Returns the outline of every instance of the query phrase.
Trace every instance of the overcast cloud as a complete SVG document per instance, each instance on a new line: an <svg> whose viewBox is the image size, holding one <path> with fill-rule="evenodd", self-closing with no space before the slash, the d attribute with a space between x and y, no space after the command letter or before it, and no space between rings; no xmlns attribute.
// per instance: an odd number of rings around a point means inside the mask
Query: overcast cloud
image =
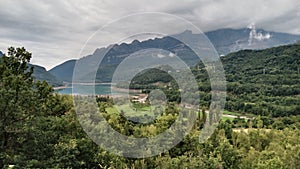
<svg viewBox="0 0 300 169"><path fill-rule="evenodd" d="M238 0L183 0L179 1L169 0L153 0L149 1L143 0L92 0L88 1L82 0L74 0L70 1L58 0L45 1L41 0L0 0L0 50L6 52L7 47L12 46L23 46L28 50L33 53L32 63L42 65L48 69L69 59L78 58L80 50L85 42L95 31L111 21L130 14L140 12L163 12L168 13L182 17L196 25L203 31L215 30L221 28L239 28L246 27L252 23L255 23L257 27L272 31L277 31L298 34L300 34L300 0L254 0L250 1ZM122 37L122 32L119 34L114 35ZM132 23L138 27L140 23ZM104 46L110 45L108 44L101 44Z"/></svg>

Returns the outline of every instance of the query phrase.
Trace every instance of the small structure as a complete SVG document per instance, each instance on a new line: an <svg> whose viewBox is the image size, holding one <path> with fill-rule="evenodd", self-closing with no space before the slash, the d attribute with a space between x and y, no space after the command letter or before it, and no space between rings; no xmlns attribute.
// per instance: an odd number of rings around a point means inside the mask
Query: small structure
<svg viewBox="0 0 300 169"><path fill-rule="evenodd" d="M132 96L131 100L134 102L145 103L148 97L148 95L146 94L138 94L140 95Z"/></svg>

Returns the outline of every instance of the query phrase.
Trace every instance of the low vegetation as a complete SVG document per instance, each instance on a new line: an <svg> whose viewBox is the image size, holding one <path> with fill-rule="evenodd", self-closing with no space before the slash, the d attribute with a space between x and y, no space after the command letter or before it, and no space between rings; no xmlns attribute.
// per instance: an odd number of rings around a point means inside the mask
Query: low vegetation
<svg viewBox="0 0 300 169"><path fill-rule="evenodd" d="M8 56L0 57L0 136L1 140L0 147L0 168L12 167L17 168L165 168L265 168L298 168L300 164L300 144L299 85L299 74L297 68L299 64L299 45L294 45L258 51L243 51L227 56L223 60L227 72L228 88L228 101L226 107L227 113L239 116L253 114L255 118L247 119L237 118L230 120L221 121L217 129L205 143L199 143L199 135L206 119L205 112L209 103L209 86L203 69L194 69L200 85L203 107L199 113L199 117L191 132L178 144L171 149L154 157L139 159L126 158L115 155L103 149L93 142L83 130L78 121L73 104L73 98L70 96L54 94L52 88L45 82L34 81L32 77L33 70L28 71L26 66L32 55L23 48L9 48ZM137 124L127 119L113 108L111 98L105 97L96 98L100 112L114 129L125 135L132 137L146 137L153 136L166 130L176 119L179 113L176 105L178 100L176 94L169 94L174 100L170 101L160 117L147 124ZM141 112L150 108L145 105L136 104L132 107ZM86 106L81 107L81 111L88 112L90 103L86 102ZM128 107L120 106L120 110L124 110L124 115L130 111ZM266 70L262 72L265 67L259 67L260 63L265 64ZM280 66L268 65L272 61ZM100 114L86 114L86 116L96 116ZM278 72L278 77L274 72ZM259 59L255 60L256 55Z"/></svg>

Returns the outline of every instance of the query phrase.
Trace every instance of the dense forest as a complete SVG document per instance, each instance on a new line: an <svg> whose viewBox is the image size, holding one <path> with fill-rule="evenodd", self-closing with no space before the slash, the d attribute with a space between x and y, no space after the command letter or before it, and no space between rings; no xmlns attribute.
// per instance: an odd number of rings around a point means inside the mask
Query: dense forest
<svg viewBox="0 0 300 169"><path fill-rule="evenodd" d="M244 115L252 114L253 118L247 120L238 118L232 120L228 119L222 120L212 136L205 143L199 143L199 134L206 120L205 111L208 107L210 98L210 87L204 64L199 64L193 68L193 72L197 78L200 90L202 110L198 114L198 119L192 130L181 142L171 149L153 157L138 159L124 157L115 155L103 149L91 140L83 130L77 119L72 97L67 95L60 95L54 92L52 87L46 83L35 80L32 76L34 69L28 69L27 65L31 58L31 54L23 48L9 48L7 54L0 58L0 139L0 168L164 168L240 168L244 169L257 168L271 169L278 168L299 168L300 164L300 87L299 60L300 45L292 45L257 51L242 51L228 55L222 59L226 73L228 93L228 100L224 109ZM180 101L178 91L172 92L164 88L165 85L178 89L170 77L166 80L149 88L159 87L166 91L169 101L167 107L159 118L148 124L137 124L128 120L120 113L112 112L112 99L108 97L96 97L100 112L115 130L130 137L150 137L164 131L172 124L179 114L176 103ZM132 88L140 88L144 85L138 82L143 81L141 75L131 84ZM89 117L87 117L87 123L101 126L101 121L88 121ZM85 106L80 109L83 113L89 109L88 101ZM141 105L136 103L136 110L148 105ZM100 114L88 114L86 116L97 116ZM158 70L150 73L163 73ZM149 79L157 84L157 80Z"/></svg>
<svg viewBox="0 0 300 169"><path fill-rule="evenodd" d="M225 71L227 83L227 99L225 109L231 112L237 113L241 115L259 115L266 119L273 121L272 119L286 118L299 115L300 111L300 57L299 59L300 48L300 44L295 44L262 50L245 50L233 53L221 58L222 63ZM140 74L134 78L130 85L131 89L143 89L146 93L153 89L158 88L164 90L170 100L175 101L180 101L180 93L176 90L168 90L168 88L177 89L176 81L165 72L157 69L151 69ZM200 63L191 69L197 79L199 87L200 103L207 110L210 102L210 82L204 63Z"/></svg>

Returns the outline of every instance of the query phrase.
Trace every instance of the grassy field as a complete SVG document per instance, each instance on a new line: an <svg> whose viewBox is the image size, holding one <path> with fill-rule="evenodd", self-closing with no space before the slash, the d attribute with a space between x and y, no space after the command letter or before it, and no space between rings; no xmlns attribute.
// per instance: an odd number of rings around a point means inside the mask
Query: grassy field
<svg viewBox="0 0 300 169"><path fill-rule="evenodd" d="M243 116L251 118L255 117L255 115L251 114L244 114L236 112L232 112L227 110L225 110L224 109L223 114L230 115L239 116Z"/></svg>
<svg viewBox="0 0 300 169"><path fill-rule="evenodd" d="M224 114L232 115L237 116L242 116L242 114L241 113L233 112L226 110L224 110L223 113Z"/></svg>
<svg viewBox="0 0 300 169"><path fill-rule="evenodd" d="M110 107L106 108L107 113L118 114L122 111L123 111L125 116L134 117L143 116L148 115L146 116L154 117L155 116L153 111L154 109L154 108L150 106L144 105L138 104L140 105L134 104L126 104L122 105L114 105L114 107ZM224 111L224 115L243 116L251 117L251 115L245 115L240 113L232 112L225 110ZM224 121L228 120L232 121L236 118L232 117L224 117L224 116L220 118L222 119L220 120ZM203 114L200 114L200 119L202 115Z"/></svg>
<svg viewBox="0 0 300 169"><path fill-rule="evenodd" d="M221 120L224 121L228 120L233 121L234 119L235 118L227 117L221 117Z"/></svg>
<svg viewBox="0 0 300 169"><path fill-rule="evenodd" d="M119 114L122 110L126 116L142 116L146 114L150 116L154 116L153 111L151 111L151 107L149 106L135 106L132 104L126 104L122 105L114 105L114 107L105 108L108 113Z"/></svg>

